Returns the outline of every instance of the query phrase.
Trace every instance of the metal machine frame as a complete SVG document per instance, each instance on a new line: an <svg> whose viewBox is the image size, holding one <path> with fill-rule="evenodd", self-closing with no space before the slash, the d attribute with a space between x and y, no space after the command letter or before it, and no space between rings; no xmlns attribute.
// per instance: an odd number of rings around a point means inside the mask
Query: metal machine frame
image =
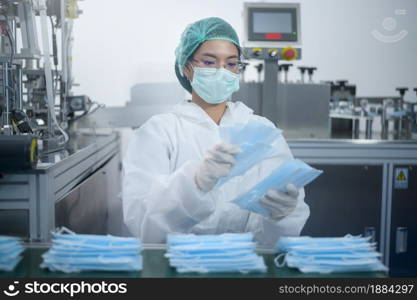
<svg viewBox="0 0 417 300"><path fill-rule="evenodd" d="M413 141L372 141L360 140L356 141L348 140L289 140L288 142L294 156L310 164L326 164L340 167L356 165L361 166L373 165L382 167L382 187L381 196L380 226L379 230L380 234L377 238L380 250L383 255L383 262L392 269L394 277L396 274L396 264L392 260L394 257L407 255L416 262L417 254L409 251L402 253L392 253L392 249L391 245L395 245L400 242L397 237L393 234L392 222L393 216L392 208L393 204L394 169L398 166L417 166L417 143ZM410 232L408 242L413 243L415 249L417 240L417 232ZM409 265L410 270L408 274L417 274L417 270L415 266ZM360 184L358 181L358 189L364 188ZM306 191L306 199L308 204L308 194ZM413 224L404 224L405 228ZM337 199L327 199L330 201L337 201ZM413 191L411 189L408 194L412 195ZM400 201L398 198L394 201ZM407 243L407 240L401 242ZM314 181L311 185L315 185Z"/></svg>
<svg viewBox="0 0 417 300"><path fill-rule="evenodd" d="M101 142L95 142L71 155L59 162L46 164L38 166L35 170L23 172L12 172L5 174L0 180L0 210L24 210L28 211L29 219L29 240L34 241L47 242L50 238L50 232L55 229L55 205L70 192L110 160L115 157L120 161L120 143L118 135L110 135ZM83 201L88 201L88 199L83 199Z"/></svg>

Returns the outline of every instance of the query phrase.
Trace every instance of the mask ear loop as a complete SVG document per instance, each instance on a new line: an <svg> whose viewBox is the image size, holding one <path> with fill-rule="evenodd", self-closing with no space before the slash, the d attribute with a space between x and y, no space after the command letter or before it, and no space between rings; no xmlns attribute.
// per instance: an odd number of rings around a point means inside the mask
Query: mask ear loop
<svg viewBox="0 0 417 300"><path fill-rule="evenodd" d="M278 255L277 255L274 260L275 265L279 268L284 267L286 262L286 254L288 253L282 253ZM282 262L278 261L283 257Z"/></svg>
<svg viewBox="0 0 417 300"><path fill-rule="evenodd" d="M74 235L77 234L73 231L72 231L66 227L64 226L63 226L55 231L57 232L55 233L60 234L69 234Z"/></svg>
<svg viewBox="0 0 417 300"><path fill-rule="evenodd" d="M188 61L185 67L186 68L191 68L193 72L195 72L194 67L191 62L192 61ZM190 80L190 77L189 79L184 73L184 75L189 82L190 82L191 84L192 80Z"/></svg>

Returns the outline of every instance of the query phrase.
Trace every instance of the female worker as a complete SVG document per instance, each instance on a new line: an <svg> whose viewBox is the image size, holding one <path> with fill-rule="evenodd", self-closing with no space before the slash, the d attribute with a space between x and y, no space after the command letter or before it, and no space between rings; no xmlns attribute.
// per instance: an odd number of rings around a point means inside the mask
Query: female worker
<svg viewBox="0 0 417 300"><path fill-rule="evenodd" d="M234 156L240 151L237 147L221 142L219 135L219 126L230 126L256 120L270 126L275 126L265 118L253 114L252 110L240 102L227 101L239 87L239 66L240 48L237 34L229 24L220 18L206 18L189 25L182 34L180 43L176 50L175 71L181 85L192 94L192 99L178 104L171 112L154 116L135 132L124 159L123 200L124 221L132 233L141 238L144 243L165 243L167 233L218 234L228 232L253 232L258 243L265 246L273 246L280 236L294 236L299 235L309 215L309 208L304 201L304 189L297 190L294 185L287 185L287 193L270 190L261 203L271 213L269 218L242 209L230 202L243 192L252 187L292 155L284 138L280 136L273 144L280 149L278 154L264 161L241 176L233 178L219 188L213 188L220 178L227 175L234 163Z"/></svg>

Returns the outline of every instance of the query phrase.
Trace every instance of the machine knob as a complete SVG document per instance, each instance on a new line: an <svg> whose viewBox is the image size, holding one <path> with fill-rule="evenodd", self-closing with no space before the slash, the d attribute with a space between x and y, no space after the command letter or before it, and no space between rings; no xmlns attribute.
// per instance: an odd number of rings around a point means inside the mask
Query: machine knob
<svg viewBox="0 0 417 300"><path fill-rule="evenodd" d="M341 87L345 87L348 82L348 80L337 80L336 83Z"/></svg>
<svg viewBox="0 0 417 300"><path fill-rule="evenodd" d="M263 64L261 63L259 63L259 64L255 66L255 70L256 69L258 73L262 72L263 68Z"/></svg>
<svg viewBox="0 0 417 300"><path fill-rule="evenodd" d="M281 70L283 69L286 73L289 69L293 64L282 64L280 65L279 66L280 70Z"/></svg>
<svg viewBox="0 0 417 300"><path fill-rule="evenodd" d="M399 88L395 88L397 89L395 90L399 92L401 97L404 97L405 93L409 90L408 89L407 87L397 87Z"/></svg>
<svg viewBox="0 0 417 300"><path fill-rule="evenodd" d="M290 61L294 60L298 57L298 53L296 49L292 47L287 47L282 50L282 56L281 54L282 59L287 60L285 61Z"/></svg>
<svg viewBox="0 0 417 300"><path fill-rule="evenodd" d="M306 68L309 75L313 75L314 71L318 69L315 67L308 67Z"/></svg>
<svg viewBox="0 0 417 300"><path fill-rule="evenodd" d="M302 66L298 67L298 68L303 76L303 74L304 74L307 69L307 67L303 67Z"/></svg>
<svg viewBox="0 0 417 300"><path fill-rule="evenodd" d="M416 93L417 96L417 87L413 89Z"/></svg>
<svg viewBox="0 0 417 300"><path fill-rule="evenodd" d="M270 49L268 52L270 57L276 57L278 54L278 49Z"/></svg>

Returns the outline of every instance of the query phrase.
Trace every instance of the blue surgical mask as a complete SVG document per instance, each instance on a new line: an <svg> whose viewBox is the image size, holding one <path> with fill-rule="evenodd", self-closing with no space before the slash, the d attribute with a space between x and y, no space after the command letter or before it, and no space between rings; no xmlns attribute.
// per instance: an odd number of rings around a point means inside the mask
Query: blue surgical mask
<svg viewBox="0 0 417 300"><path fill-rule="evenodd" d="M256 254L252 252L246 255L242 255L231 257L227 257L227 260L221 257L199 258L201 257L194 258L174 257L170 259L171 265L175 266L184 264L193 265L199 264L200 265L214 265L225 264L229 265L242 264L246 264L251 263L259 258Z"/></svg>
<svg viewBox="0 0 417 300"><path fill-rule="evenodd" d="M283 132L274 126L267 125L262 122L254 120L244 124L239 124L232 126L223 126L219 127L220 138L224 141L239 147L242 152L235 156L235 163L227 176L220 179L215 187L219 187L234 177L243 175L253 167L262 161L275 155L283 149L272 145Z"/></svg>
<svg viewBox="0 0 417 300"><path fill-rule="evenodd" d="M14 237L4 236L0 236L0 271L12 271L22 259L21 253L25 250L21 243L21 239Z"/></svg>
<svg viewBox="0 0 417 300"><path fill-rule="evenodd" d="M273 143L282 133L282 131L274 126L267 125L263 122L256 120L252 120L246 123L239 123L232 126L223 126L219 127L219 133L222 140L234 145L239 146L246 144L252 144L252 145L260 143L269 144Z"/></svg>
<svg viewBox="0 0 417 300"><path fill-rule="evenodd" d="M142 260L142 256L138 257L132 257L131 259L125 258L122 262L119 258L119 261L111 261L94 259L87 261L73 260L75 261L66 261L50 259L45 256L43 263L39 266L42 268L47 268L52 271L59 271L67 273L75 272L92 271L138 271L142 270L143 263Z"/></svg>
<svg viewBox="0 0 417 300"><path fill-rule="evenodd" d="M170 264L173 268L174 266L179 273L188 272L198 272L202 273L213 272L266 272L266 267L262 257L258 256L255 252L256 245L253 241L253 233L226 233L218 235L169 234L167 239L168 247L168 251L165 256L169 258Z"/></svg>
<svg viewBox="0 0 417 300"><path fill-rule="evenodd" d="M192 262L178 261L170 264L178 269L176 270L181 273L186 272L198 272L202 273L213 272L239 272L243 273L254 272L266 272L266 266L262 257L257 255L253 253L251 256L246 257L233 260L223 260L201 261Z"/></svg>
<svg viewBox="0 0 417 300"><path fill-rule="evenodd" d="M75 234L75 233L64 227L58 232L52 232L53 238L53 242L55 246L61 246L77 248L105 249L110 248L114 250L119 249L117 250L141 248L141 243L139 239L126 237L120 237L108 235Z"/></svg>
<svg viewBox="0 0 417 300"><path fill-rule="evenodd" d="M268 190L273 189L285 192L285 188L287 184L292 183L299 189L303 187L307 184L312 181L322 173L322 171L315 169L303 162L297 159L290 159L277 168L268 176L248 191L232 200L232 202L236 204L241 208L260 214L266 217L270 214L268 210L261 205L260 200L264 197Z"/></svg>
<svg viewBox="0 0 417 300"><path fill-rule="evenodd" d="M119 255L130 255L137 254L139 247L125 248L116 248L112 247L96 249L97 248L88 248L75 246L57 245L56 243L48 250L58 256L63 256L67 257L69 256L78 257L104 255L118 254Z"/></svg>
<svg viewBox="0 0 417 300"><path fill-rule="evenodd" d="M331 238L314 238L306 236L296 237L283 237L278 240L277 245L277 251L287 251L282 253L275 258L275 264L279 267L283 267L286 263L288 267L297 268L302 272L306 273L315 272L321 273L344 272L377 271L387 271L387 269L380 261L381 254L376 251L375 243L369 243L370 237L366 237L347 235L343 237Z"/></svg>
<svg viewBox="0 0 417 300"><path fill-rule="evenodd" d="M222 243L216 244L212 243L208 244L184 245L178 246L170 246L170 253L189 254L195 254L202 255L200 254L223 253L227 253L230 251L242 250L249 249L254 250L256 246L254 242L238 242L234 243Z"/></svg>
<svg viewBox="0 0 417 300"><path fill-rule="evenodd" d="M22 257L20 256L15 256L13 257L8 259L8 261L0 262L0 271L12 271L22 259Z"/></svg>
<svg viewBox="0 0 417 300"><path fill-rule="evenodd" d="M252 242L253 238L253 233L232 234L234 233L225 233L218 235L206 235L184 234L168 234L167 238L167 242L171 247L174 246L181 245L194 244L192 245L201 244L205 245L208 244L213 243L217 244L221 243L240 242L240 243L245 242Z"/></svg>
<svg viewBox="0 0 417 300"><path fill-rule="evenodd" d="M177 253L179 252L173 253L169 252L164 255L168 258L185 259L232 259L238 257L246 256L251 254L253 253L253 249L239 249L237 250L233 250L221 253L204 253L200 254L188 253Z"/></svg>
<svg viewBox="0 0 417 300"><path fill-rule="evenodd" d="M367 256L363 254L346 256L342 255L330 258L320 257L297 255L290 252L285 254L282 254L275 259L275 264L279 267L286 265L292 268L297 268L304 273L326 273L349 272L364 272L387 271L387 267L382 264L378 257L377 253L371 253ZM280 257L284 257L283 262L279 262Z"/></svg>
<svg viewBox="0 0 417 300"><path fill-rule="evenodd" d="M75 272L101 270L106 271L138 271L142 269L142 257L140 253L142 248L140 240L133 238L118 237L109 235L76 234L66 228L62 228L57 232L53 232L52 246L47 252L42 255L43 259L41 266L43 268L47 268L53 271Z"/></svg>
<svg viewBox="0 0 417 300"><path fill-rule="evenodd" d="M372 245L368 243L371 237L354 236L349 234L342 237L312 237L308 236L290 237L282 237L277 241L276 245L277 251L288 251L313 248L311 249L321 249L331 247L335 247L360 246L364 244L368 247Z"/></svg>
<svg viewBox="0 0 417 300"><path fill-rule="evenodd" d="M193 67L194 73L193 78L191 85L193 89L202 99L208 103L212 104L216 104L221 103L227 100L233 93L239 89L239 74L231 72L223 68L205 68Z"/></svg>

